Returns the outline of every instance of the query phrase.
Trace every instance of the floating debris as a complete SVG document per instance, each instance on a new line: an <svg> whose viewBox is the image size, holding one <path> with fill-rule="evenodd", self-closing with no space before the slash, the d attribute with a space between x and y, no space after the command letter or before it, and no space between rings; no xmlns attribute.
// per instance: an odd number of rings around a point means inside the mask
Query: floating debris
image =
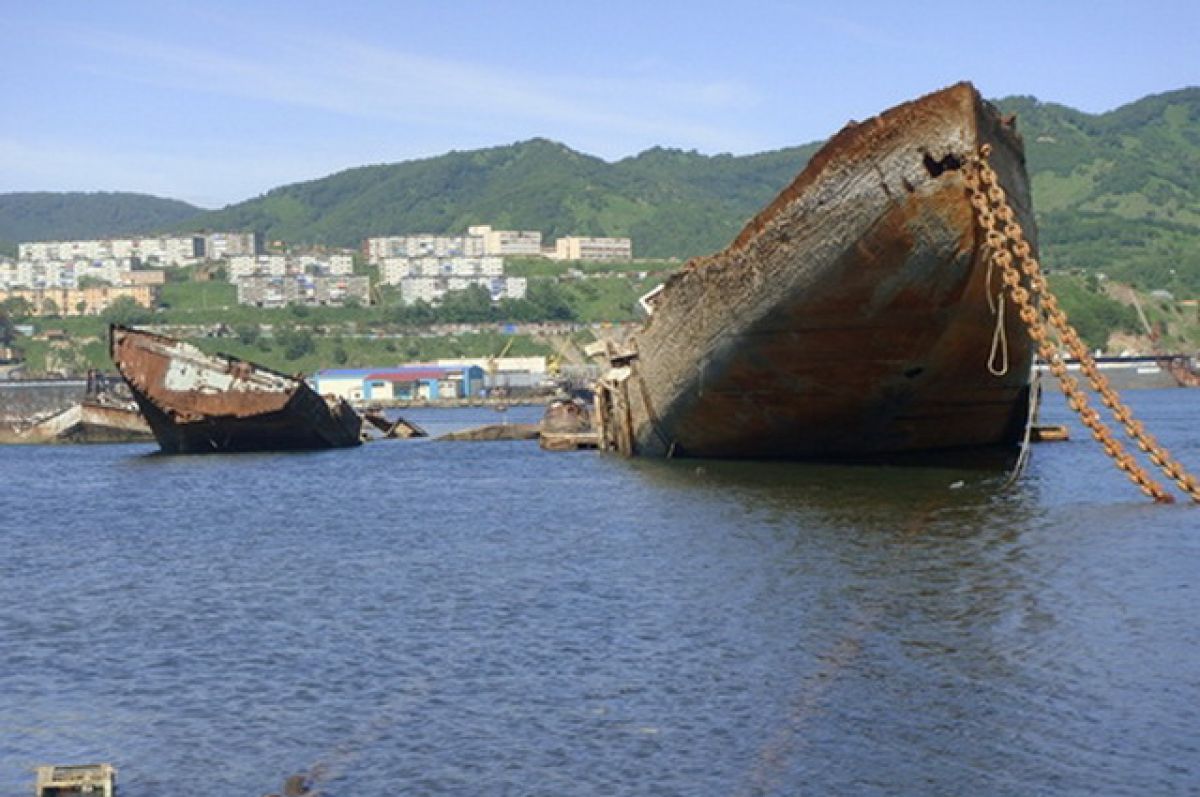
<svg viewBox="0 0 1200 797"><path fill-rule="evenodd" d="M380 439L408 439L428 436L426 431L419 426L401 417L390 420L379 410L372 409L362 412L363 423L362 437L364 441Z"/></svg>
<svg viewBox="0 0 1200 797"><path fill-rule="evenodd" d="M538 424L490 424L447 433L435 438L440 441L495 441L518 440L533 440L538 438L540 430Z"/></svg>
<svg viewBox="0 0 1200 797"><path fill-rule="evenodd" d="M116 789L116 769L109 763L69 765L45 765L36 767L35 797L66 797L70 795L99 795L99 797L114 797Z"/></svg>

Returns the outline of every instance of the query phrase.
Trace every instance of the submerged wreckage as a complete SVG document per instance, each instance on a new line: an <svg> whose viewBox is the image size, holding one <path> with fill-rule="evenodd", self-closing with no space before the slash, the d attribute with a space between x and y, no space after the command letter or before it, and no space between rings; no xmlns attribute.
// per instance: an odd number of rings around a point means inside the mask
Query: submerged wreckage
<svg viewBox="0 0 1200 797"><path fill-rule="evenodd" d="M208 355L193 345L145 331L115 325L110 328L110 354L164 453L190 453L337 448L360 445L363 419L342 399L323 399L302 380L228 355Z"/></svg>
<svg viewBox="0 0 1200 797"><path fill-rule="evenodd" d="M964 82L890 110L866 122L848 125L821 149L791 184L721 253L692 260L643 301L651 316L627 345L603 344L610 369L597 386L596 413L603 446L630 455L736 458L867 459L995 447L1016 450L1030 421L1033 346L1015 312L1003 313L1000 275L993 272L960 169L985 143L991 146L990 161L1036 251L1036 236L1022 144L1010 118L1004 118Z"/></svg>

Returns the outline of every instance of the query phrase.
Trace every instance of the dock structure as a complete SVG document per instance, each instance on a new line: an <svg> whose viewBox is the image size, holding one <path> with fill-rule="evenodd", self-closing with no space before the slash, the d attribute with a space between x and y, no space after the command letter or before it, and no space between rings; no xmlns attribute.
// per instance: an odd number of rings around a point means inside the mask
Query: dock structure
<svg viewBox="0 0 1200 797"><path fill-rule="evenodd" d="M106 763L77 765L44 765L36 767L35 797L67 797L71 795L95 795L99 797L114 797L116 789L116 768Z"/></svg>

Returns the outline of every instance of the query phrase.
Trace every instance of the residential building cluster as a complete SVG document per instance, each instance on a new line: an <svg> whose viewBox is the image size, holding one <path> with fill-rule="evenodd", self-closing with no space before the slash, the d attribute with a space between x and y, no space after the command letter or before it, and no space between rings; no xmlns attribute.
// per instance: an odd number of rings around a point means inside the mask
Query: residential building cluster
<svg viewBox="0 0 1200 797"><path fill-rule="evenodd" d="M581 237L569 236L558 239L553 246L543 246L541 233L537 231L494 230L488 224L469 227L466 235L445 236L429 234L367 238L363 245L363 253L369 263L378 264L387 259L406 258L428 258L538 256L562 260L631 260L633 255L631 238Z"/></svg>
<svg viewBox="0 0 1200 797"><path fill-rule="evenodd" d="M66 261L115 259L120 260L135 260L141 266L156 265L167 268L190 266L203 260L215 260L238 254L256 254L262 251L263 236L253 233L216 232L205 234L171 236L167 235L68 241L49 241L22 243L18 246L18 261Z"/></svg>
<svg viewBox="0 0 1200 797"><path fill-rule="evenodd" d="M156 306L167 269L207 264L223 265L228 280L237 287L237 303L262 307L277 307L293 303L343 305L350 300L367 305L372 297L368 277L354 275L353 253L291 254L265 253L262 234L239 232L212 232L204 234L151 236L19 243L17 261L0 260L0 299L24 297L37 314L98 314L123 295L146 307ZM631 239L566 236L544 247L540 231L494 229L488 225L475 225L463 235L424 234L368 238L362 245L367 262L378 267L379 284L398 287L403 303L438 303L450 292L481 285L493 300L526 298L528 280L505 274L505 257L539 256L562 260L632 260Z"/></svg>
<svg viewBox="0 0 1200 797"><path fill-rule="evenodd" d="M268 254L231 256L227 260L228 279L233 282L245 277L260 276L274 276L279 277L291 275L334 276L349 275L353 273L353 255L346 253L336 253L322 256L309 254L303 255Z"/></svg>
<svg viewBox="0 0 1200 797"><path fill-rule="evenodd" d="M369 304L370 298L369 278L365 276L342 275L330 276L317 276L302 273L298 274L242 276L236 280L238 304L269 308L275 308L293 304L340 306L352 301L361 305Z"/></svg>
<svg viewBox="0 0 1200 797"><path fill-rule="evenodd" d="M525 298L528 285L526 278L505 276L504 257L509 256L542 256L555 259L628 260L632 259L632 244L629 238L597 238L567 237L559 239L553 247L543 247L541 233L537 231L494 230L488 224L469 227L466 235L443 236L430 234L370 238L364 241L363 250L368 262L378 266L381 284L398 286L405 305L421 301L437 303L449 292L477 285L487 289L493 300Z"/></svg>
<svg viewBox="0 0 1200 797"><path fill-rule="evenodd" d="M203 235L148 236L86 240L27 242L18 244L18 260L0 262L0 301L15 298L25 299L35 315L95 315L103 312L115 300L124 296L149 309L157 304L165 275L162 269L190 266L206 260L261 251L262 237L253 233L216 232Z"/></svg>
<svg viewBox="0 0 1200 797"><path fill-rule="evenodd" d="M369 279L365 276L353 276L353 255L346 253L334 253L325 255L291 255L277 254L237 255L227 259L228 280L237 287L238 304L262 307L279 307L291 304L342 306L350 301L368 305L370 299Z"/></svg>
<svg viewBox="0 0 1200 797"><path fill-rule="evenodd" d="M476 285L484 287L494 301L505 298L520 299L526 297L527 281L524 277L504 276L504 258L497 256L447 256L403 257L389 256L378 261L380 284L399 286L403 303L411 305L419 300L431 303L437 302L449 291L461 290Z"/></svg>

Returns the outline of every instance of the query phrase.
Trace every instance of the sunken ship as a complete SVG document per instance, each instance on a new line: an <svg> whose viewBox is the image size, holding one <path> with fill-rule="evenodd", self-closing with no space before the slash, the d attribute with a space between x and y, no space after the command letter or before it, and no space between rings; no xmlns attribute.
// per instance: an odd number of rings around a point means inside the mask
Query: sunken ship
<svg viewBox="0 0 1200 797"><path fill-rule="evenodd" d="M1020 451L1036 399L1032 383L1033 344L1012 307L1005 313L1000 268L992 269L961 167L990 144L990 161L1036 254L1037 240L1022 142L1012 117L1004 117L968 83L960 83L844 128L816 153L799 175L720 253L691 260L641 301L650 318L626 341L597 346L609 368L596 387L596 414L602 446L629 455L731 458L906 461L935 454Z"/></svg>
<svg viewBox="0 0 1200 797"><path fill-rule="evenodd" d="M207 354L191 344L142 330L115 325L110 327L110 354L164 454L339 448L360 445L362 419L344 400L320 397L303 379L274 371L236 357Z"/></svg>

